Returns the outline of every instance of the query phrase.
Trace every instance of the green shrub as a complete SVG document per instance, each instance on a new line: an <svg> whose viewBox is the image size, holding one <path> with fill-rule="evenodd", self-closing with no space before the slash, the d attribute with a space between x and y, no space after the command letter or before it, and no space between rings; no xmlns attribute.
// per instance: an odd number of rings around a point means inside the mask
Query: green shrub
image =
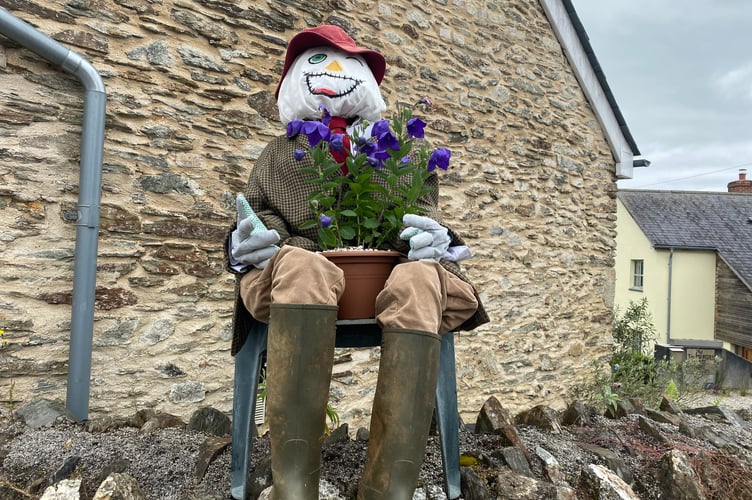
<svg viewBox="0 0 752 500"><path fill-rule="evenodd" d="M623 315L619 314L618 306L615 310L613 329L614 345L615 352L620 353L626 352L631 353L651 354L657 335L657 331L654 326L652 316L648 310L648 303L647 298L642 298L639 302L630 301L629 305Z"/></svg>
<svg viewBox="0 0 752 500"><path fill-rule="evenodd" d="M588 404L600 405L613 414L619 399L640 398L647 407L657 407L665 394L679 402L700 391L704 386L707 376L699 360L691 359L678 364L671 360L655 360L653 354L654 346L657 335L648 307L648 299L644 298L637 302L631 302L624 313L620 315L618 307L615 311L613 329L614 342L611 355L608 359L609 371L603 370L603 363L593 362L591 375L573 389L576 398Z"/></svg>

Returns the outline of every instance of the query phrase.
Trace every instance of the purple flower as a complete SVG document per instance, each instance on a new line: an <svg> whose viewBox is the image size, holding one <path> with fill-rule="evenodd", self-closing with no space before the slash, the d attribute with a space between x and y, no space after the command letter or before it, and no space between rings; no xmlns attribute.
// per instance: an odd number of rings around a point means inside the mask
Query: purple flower
<svg viewBox="0 0 752 500"><path fill-rule="evenodd" d="M320 219L320 224L322 228L328 228L332 223L332 218L328 216L325 214L321 214Z"/></svg>
<svg viewBox="0 0 752 500"><path fill-rule="evenodd" d="M437 167L444 170L448 170L449 162L451 155L451 151L445 148L436 148L431 154L427 164L427 170L432 173Z"/></svg>
<svg viewBox="0 0 752 500"><path fill-rule="evenodd" d="M316 147L321 141L329 141L331 133L328 127L319 121L304 121L301 127L301 132L305 134L308 138L309 142L312 147Z"/></svg>
<svg viewBox="0 0 752 500"><path fill-rule="evenodd" d="M407 129L408 137L421 139L424 138L424 129L427 124L418 118L410 118L407 123Z"/></svg>
<svg viewBox="0 0 752 500"><path fill-rule="evenodd" d="M375 148L375 143L369 140L363 136L358 136L356 144L356 150L358 154L363 154L367 156L373 152Z"/></svg>
<svg viewBox="0 0 752 500"><path fill-rule="evenodd" d="M294 137L299 134L303 122L300 120L293 120L287 124L286 134L288 138Z"/></svg>
<svg viewBox="0 0 752 500"><path fill-rule="evenodd" d="M371 132L371 137L381 137L385 133L390 132L389 124L388 120L383 119L383 120L376 121L373 125Z"/></svg>
<svg viewBox="0 0 752 500"><path fill-rule="evenodd" d="M332 134L330 141L329 141L331 149L335 151L342 151L344 146L343 141L343 134Z"/></svg>
<svg viewBox="0 0 752 500"><path fill-rule="evenodd" d="M305 157L306 151L302 149L297 149L297 147L294 151L294 157L296 161L300 161Z"/></svg>
<svg viewBox="0 0 752 500"><path fill-rule="evenodd" d="M383 160L381 159L375 155L369 155L366 159L367 163L373 168L379 169L383 168Z"/></svg>
<svg viewBox="0 0 752 500"><path fill-rule="evenodd" d="M378 136L378 148L381 150L385 150L390 149L396 151L400 150L400 145L399 140L391 130L388 130L382 134Z"/></svg>

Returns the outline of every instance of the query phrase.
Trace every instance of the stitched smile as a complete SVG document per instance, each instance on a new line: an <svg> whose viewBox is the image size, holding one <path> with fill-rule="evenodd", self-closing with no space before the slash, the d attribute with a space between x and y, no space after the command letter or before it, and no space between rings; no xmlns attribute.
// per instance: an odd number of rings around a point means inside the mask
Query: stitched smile
<svg viewBox="0 0 752 500"><path fill-rule="evenodd" d="M305 79L307 87L310 93L314 95L324 95L331 98L336 98L345 96L353 92L364 81L350 77L337 75L326 72L318 73L305 73Z"/></svg>

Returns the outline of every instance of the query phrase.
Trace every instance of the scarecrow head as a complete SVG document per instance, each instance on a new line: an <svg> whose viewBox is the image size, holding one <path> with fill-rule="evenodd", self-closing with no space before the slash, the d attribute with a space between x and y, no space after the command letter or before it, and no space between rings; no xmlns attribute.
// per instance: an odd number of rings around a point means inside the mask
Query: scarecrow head
<svg viewBox="0 0 752 500"><path fill-rule="evenodd" d="M377 120L386 107L378 86L383 78L386 64L383 56L375 51L358 47L352 38L342 29L333 25L324 25L305 29L291 39L287 48L283 71L276 93L280 119L285 124L296 119L318 119L321 115L320 105L325 106L333 116L348 118L358 117L371 121Z"/></svg>

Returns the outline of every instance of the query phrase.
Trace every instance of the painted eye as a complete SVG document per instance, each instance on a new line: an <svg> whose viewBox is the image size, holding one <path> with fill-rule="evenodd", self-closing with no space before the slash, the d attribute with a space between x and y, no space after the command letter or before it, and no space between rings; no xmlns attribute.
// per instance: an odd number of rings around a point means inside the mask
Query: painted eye
<svg viewBox="0 0 752 500"><path fill-rule="evenodd" d="M328 57L324 54L318 53L320 54L315 54L309 57L308 62L312 64L317 64L322 62Z"/></svg>
<svg viewBox="0 0 752 500"><path fill-rule="evenodd" d="M351 56L346 58L349 60L352 60L358 63L362 66L364 67L365 65L363 61L360 58Z"/></svg>

